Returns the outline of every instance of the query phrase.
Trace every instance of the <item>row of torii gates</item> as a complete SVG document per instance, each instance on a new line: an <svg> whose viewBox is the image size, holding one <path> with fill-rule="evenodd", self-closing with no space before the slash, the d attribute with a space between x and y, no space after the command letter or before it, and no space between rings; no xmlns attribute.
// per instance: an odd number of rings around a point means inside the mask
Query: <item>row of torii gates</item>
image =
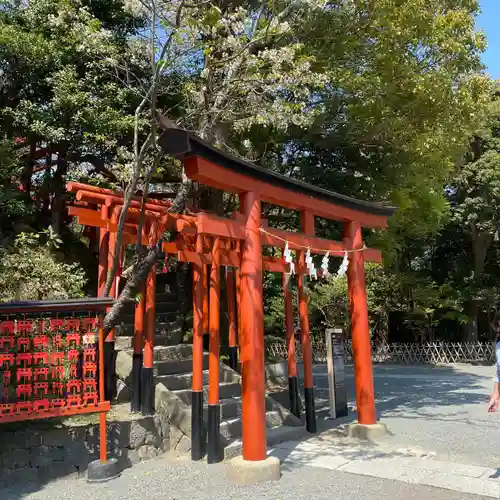
<svg viewBox="0 0 500 500"><path fill-rule="evenodd" d="M305 262L306 248L312 253L342 256L349 251L348 288L352 329L358 422L368 426L376 423L370 339L365 284L364 261L381 262L381 252L364 247L361 227L384 228L395 209L378 204L360 201L294 180L224 153L184 130L168 130L160 142L165 152L181 160L189 178L202 184L239 195L240 209L231 219L200 212L195 215L169 214L170 201L150 198L145 207L145 221L141 242L150 246L157 245L165 230L178 232L175 242L163 242L163 251L193 265L193 366L192 389L192 459L199 460L204 456L203 405L203 335L209 333L208 443L207 458L209 463L220 461L219 432L220 266L225 266L228 296L229 341L232 367L236 368L238 356L241 364L242 388L242 440L244 461L260 461L266 459L265 359L262 270L283 273L286 339L288 348L288 372L292 413L299 414L298 393L290 267L283 259L263 256L262 247L288 248L296 252L295 271L298 277L299 315L304 368L306 427L309 432L316 432L316 425L307 296L304 291L304 276L309 272ZM99 259L98 296L103 294L108 268L113 259L118 219L123 206L123 197L121 193L77 183L68 183L68 191L75 194L75 203L68 210L83 225L99 228ZM155 267L147 279L141 302L137 303L135 313L134 355L131 410L149 414L154 413L154 383L153 370L155 323ZM285 231L269 227L261 215L262 201L299 211L301 219L301 232ZM315 237L315 216L344 222L344 239L340 242ZM123 246L136 242L141 203L140 198L135 198L127 213ZM112 367L114 356L114 335L112 331L106 340L105 354L107 366ZM114 374L111 368L106 371L107 391L109 395ZM117 297L120 269L110 295Z"/></svg>

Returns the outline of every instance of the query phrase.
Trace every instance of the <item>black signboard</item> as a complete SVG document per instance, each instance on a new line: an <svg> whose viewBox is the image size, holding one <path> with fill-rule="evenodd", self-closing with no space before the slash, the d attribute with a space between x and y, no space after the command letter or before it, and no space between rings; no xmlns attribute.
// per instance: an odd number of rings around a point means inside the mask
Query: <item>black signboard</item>
<svg viewBox="0 0 500 500"><path fill-rule="evenodd" d="M347 416L348 412L347 407L347 393L345 379L344 356L344 341L342 329L327 329L326 334L328 373L330 396L330 410L331 418L339 418Z"/></svg>

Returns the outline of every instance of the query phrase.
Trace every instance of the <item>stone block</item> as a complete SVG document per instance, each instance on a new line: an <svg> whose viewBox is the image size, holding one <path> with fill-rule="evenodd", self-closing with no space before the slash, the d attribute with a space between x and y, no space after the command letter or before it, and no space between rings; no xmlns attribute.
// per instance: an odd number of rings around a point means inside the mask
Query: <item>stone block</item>
<svg viewBox="0 0 500 500"><path fill-rule="evenodd" d="M38 446L42 445L42 435L40 431L30 429L25 431L18 431L14 433L14 437L17 447L22 448L29 448Z"/></svg>
<svg viewBox="0 0 500 500"><path fill-rule="evenodd" d="M131 449L126 451L126 457L124 457L125 462L129 465L126 466L132 466L140 462L141 460L139 456L139 450L135 450Z"/></svg>
<svg viewBox="0 0 500 500"><path fill-rule="evenodd" d="M172 426L170 430L170 443L171 449L176 450L177 447L180 441L184 435L180 429L174 426Z"/></svg>
<svg viewBox="0 0 500 500"><path fill-rule="evenodd" d="M43 445L31 449L30 454L30 462L32 467L46 467L50 466L55 461L60 461L64 460L64 449L62 448L60 449Z"/></svg>
<svg viewBox="0 0 500 500"><path fill-rule="evenodd" d="M130 380L132 371L133 358L132 355L125 351L118 351L116 358L116 373L119 378L129 385Z"/></svg>
<svg viewBox="0 0 500 500"><path fill-rule="evenodd" d="M70 434L70 429L65 429L59 428L61 429L55 429L46 431L42 436L42 444L48 446L66 446L71 441L72 437L71 432Z"/></svg>
<svg viewBox="0 0 500 500"><path fill-rule="evenodd" d="M144 445L146 440L147 430L143 423L142 419L136 421L132 421L130 426L129 441L129 447L132 449L137 449Z"/></svg>
<svg viewBox="0 0 500 500"><path fill-rule="evenodd" d="M158 449L153 446L149 445L144 445L138 449L138 455L140 460L147 460L156 457L158 454Z"/></svg>
<svg viewBox="0 0 500 500"><path fill-rule="evenodd" d="M73 442L65 449L66 455L66 460L77 469L85 470L87 467L89 462L98 457L98 450L91 452L88 449L85 442Z"/></svg>
<svg viewBox="0 0 500 500"><path fill-rule="evenodd" d="M348 436L350 437L357 438L363 440L373 441L387 434L387 428L385 424L379 422L371 425L365 424L353 423L348 425Z"/></svg>
<svg viewBox="0 0 500 500"><path fill-rule="evenodd" d="M163 384L160 383L156 385L155 398L155 406L161 418L165 419L175 426L181 429L184 434L190 436L191 432L191 410L179 397L167 389Z"/></svg>
<svg viewBox="0 0 500 500"><path fill-rule="evenodd" d="M161 434L161 428L158 427L154 418L143 418L143 419L132 421L130 425L129 443L128 448L137 449L144 445L150 445L155 447L159 447L162 439Z"/></svg>
<svg viewBox="0 0 500 500"><path fill-rule="evenodd" d="M0 453L8 452L13 450L19 448L20 445L18 440L16 440L14 432L3 431L1 435L0 444Z"/></svg>
<svg viewBox="0 0 500 500"><path fill-rule="evenodd" d="M191 451L191 439L185 435L182 435L175 448L176 452L182 455L187 454Z"/></svg>
<svg viewBox="0 0 500 500"><path fill-rule="evenodd" d="M128 448L130 445L130 439L131 427L135 420L130 422L112 422L108 425L107 430L107 437L108 445L110 449L122 448Z"/></svg>
<svg viewBox="0 0 500 500"><path fill-rule="evenodd" d="M131 397L131 393L129 387L122 380L118 379L116 385L116 401L119 403L124 403L129 402Z"/></svg>
<svg viewBox="0 0 500 500"><path fill-rule="evenodd" d="M278 458L271 456L259 461L245 461L242 456L238 456L229 461L227 470L229 479L240 484L252 484L269 481L275 481L280 479L280 462Z"/></svg>
<svg viewBox="0 0 500 500"><path fill-rule="evenodd" d="M163 439L160 448L162 452L166 452L170 450L171 450L170 441L168 438L167 439Z"/></svg>
<svg viewBox="0 0 500 500"><path fill-rule="evenodd" d="M15 470L22 469L30 466L30 450L25 448L19 448L11 451L12 452L2 454L1 459L2 469L6 469Z"/></svg>
<svg viewBox="0 0 500 500"><path fill-rule="evenodd" d="M0 484L3 486L17 486L21 484L32 483L39 483L38 468L31 468L27 467L29 468L24 468L15 470L2 468L0 471Z"/></svg>
<svg viewBox="0 0 500 500"><path fill-rule="evenodd" d="M162 413L157 413L154 417L154 422L155 426L159 431L162 440L168 439L170 431L170 424L169 422Z"/></svg>

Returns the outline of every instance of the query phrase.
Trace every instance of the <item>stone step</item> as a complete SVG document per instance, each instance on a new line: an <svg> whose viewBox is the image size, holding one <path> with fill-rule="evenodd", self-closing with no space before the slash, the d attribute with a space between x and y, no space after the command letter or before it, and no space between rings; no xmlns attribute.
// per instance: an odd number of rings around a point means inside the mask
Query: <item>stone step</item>
<svg viewBox="0 0 500 500"><path fill-rule="evenodd" d="M241 396L241 386L239 382L221 382L219 388L219 395L220 399L227 399ZM171 391L188 405L191 406L191 399L192 393L191 388L187 389L177 390ZM204 393L204 400L207 400L208 396L208 387L205 386L203 391Z"/></svg>
<svg viewBox="0 0 500 500"><path fill-rule="evenodd" d="M286 441L293 441L301 439L310 435L303 426L290 426L283 425L267 429L266 435L267 443L267 447L270 448ZM242 442L240 437L225 447L224 452L224 457L226 460L241 455L242 451Z"/></svg>
<svg viewBox="0 0 500 500"><path fill-rule="evenodd" d="M176 292L163 292L161 293L157 293L155 297L156 301L155 302L157 311L164 312L168 312L173 310L177 310L182 304L178 299ZM125 305L125 315L133 315L135 310L135 302L131 302ZM173 309L173 305L175 305L175 309Z"/></svg>
<svg viewBox="0 0 500 500"><path fill-rule="evenodd" d="M177 291L176 289L172 289L168 291L162 291L158 290L155 297L156 297L156 302L157 304L162 303L178 303L178 298Z"/></svg>
<svg viewBox="0 0 500 500"><path fill-rule="evenodd" d="M193 363L192 359L185 359L187 360L161 361L154 361L155 376L160 375L171 375L191 373L193 367ZM209 363L209 358L208 354L204 354L203 361L203 369L207 371Z"/></svg>
<svg viewBox="0 0 500 500"><path fill-rule="evenodd" d="M238 417L242 415L242 401L241 397L232 397L234 398L222 399L220 401L220 416L221 420L229 419ZM273 411L274 407L270 398L266 398L266 411ZM208 405L207 401L205 401L204 409L207 411Z"/></svg>
<svg viewBox="0 0 500 500"><path fill-rule="evenodd" d="M154 357L155 361L183 361L192 360L192 344L180 344L173 346L159 346L155 348L154 353Z"/></svg>
<svg viewBox="0 0 500 500"><path fill-rule="evenodd" d="M315 407L317 419L321 419L328 418L330 414L330 403L328 398L323 398L315 394ZM288 410L290 410L289 390L286 387L281 390L275 390L268 392L269 396L279 403ZM305 412L303 389L299 391L299 403L302 421L305 419L304 411Z"/></svg>
<svg viewBox="0 0 500 500"><path fill-rule="evenodd" d="M175 272L170 272L168 273L157 273L156 278L156 285L158 290L164 286L162 285L169 284L177 284L177 276Z"/></svg>
<svg viewBox="0 0 500 500"><path fill-rule="evenodd" d="M168 375L164 375L156 377L157 382L163 383L169 390L174 391L186 389L191 390L193 377L192 373L184 373L186 374ZM220 382L236 382L238 379L237 375L229 370L219 369L220 377ZM207 386L209 382L209 370L203 370L203 382L204 386Z"/></svg>
<svg viewBox="0 0 500 500"><path fill-rule="evenodd" d="M233 418L221 421L220 426L220 431L221 435L225 440L229 442L242 437L242 417L235 417ZM282 424L282 420L280 414L274 411L268 411L266 414L266 426L268 429L273 428Z"/></svg>
<svg viewBox="0 0 500 500"><path fill-rule="evenodd" d="M176 309L172 311L156 311L155 320L157 324L170 323L176 323L179 316L179 311ZM122 316L120 324L129 329L135 324L135 313L130 313Z"/></svg>
<svg viewBox="0 0 500 500"><path fill-rule="evenodd" d="M158 347L173 346L178 344L178 339L175 335L174 337L165 335L155 335L155 350L157 346ZM118 335L116 337L115 350L129 350L133 348L133 340L132 336L126 336Z"/></svg>
<svg viewBox="0 0 500 500"><path fill-rule="evenodd" d="M178 336L182 334L182 329L181 325L178 321L160 322L157 321L155 327L156 325L156 336L166 335L169 336ZM134 336L134 324L122 324L114 328L116 333L116 334L122 336Z"/></svg>

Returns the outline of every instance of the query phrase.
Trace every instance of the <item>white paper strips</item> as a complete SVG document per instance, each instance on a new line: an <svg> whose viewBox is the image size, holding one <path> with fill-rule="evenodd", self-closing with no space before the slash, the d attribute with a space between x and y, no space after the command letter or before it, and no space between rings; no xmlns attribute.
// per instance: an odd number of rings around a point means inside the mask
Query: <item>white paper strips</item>
<svg viewBox="0 0 500 500"><path fill-rule="evenodd" d="M318 272L314 265L313 258L311 255L310 248L308 248L305 254L305 263L309 274L314 280L318 279ZM290 265L290 274L295 274L295 265L293 261L293 257L288 245L288 242L285 242L285 246L283 256L286 263ZM329 271L329 266L330 256L328 251L322 258L321 267L321 275L323 278L327 278L332 275ZM337 277L342 277L346 275L349 265L348 252L347 250L344 254L343 260L336 274Z"/></svg>
<svg viewBox="0 0 500 500"><path fill-rule="evenodd" d="M346 273L348 268L349 262L348 258L348 254L349 253L345 252L344 257L342 263L337 272L337 276L339 277L343 277Z"/></svg>
<svg viewBox="0 0 500 500"><path fill-rule="evenodd" d="M316 269L314 265L312 257L310 253L310 249L308 248L305 256L305 260L306 266L308 269L310 275L313 279L317 279L317 274Z"/></svg>
<svg viewBox="0 0 500 500"><path fill-rule="evenodd" d="M321 266L322 272L322 277L327 278L329 275L330 274L328 269L329 267L329 252L327 252L324 256L322 260Z"/></svg>
<svg viewBox="0 0 500 500"><path fill-rule="evenodd" d="M288 242L285 243L284 256L284 261L290 265L290 273L292 276L295 272L295 266L291 252L288 246Z"/></svg>

